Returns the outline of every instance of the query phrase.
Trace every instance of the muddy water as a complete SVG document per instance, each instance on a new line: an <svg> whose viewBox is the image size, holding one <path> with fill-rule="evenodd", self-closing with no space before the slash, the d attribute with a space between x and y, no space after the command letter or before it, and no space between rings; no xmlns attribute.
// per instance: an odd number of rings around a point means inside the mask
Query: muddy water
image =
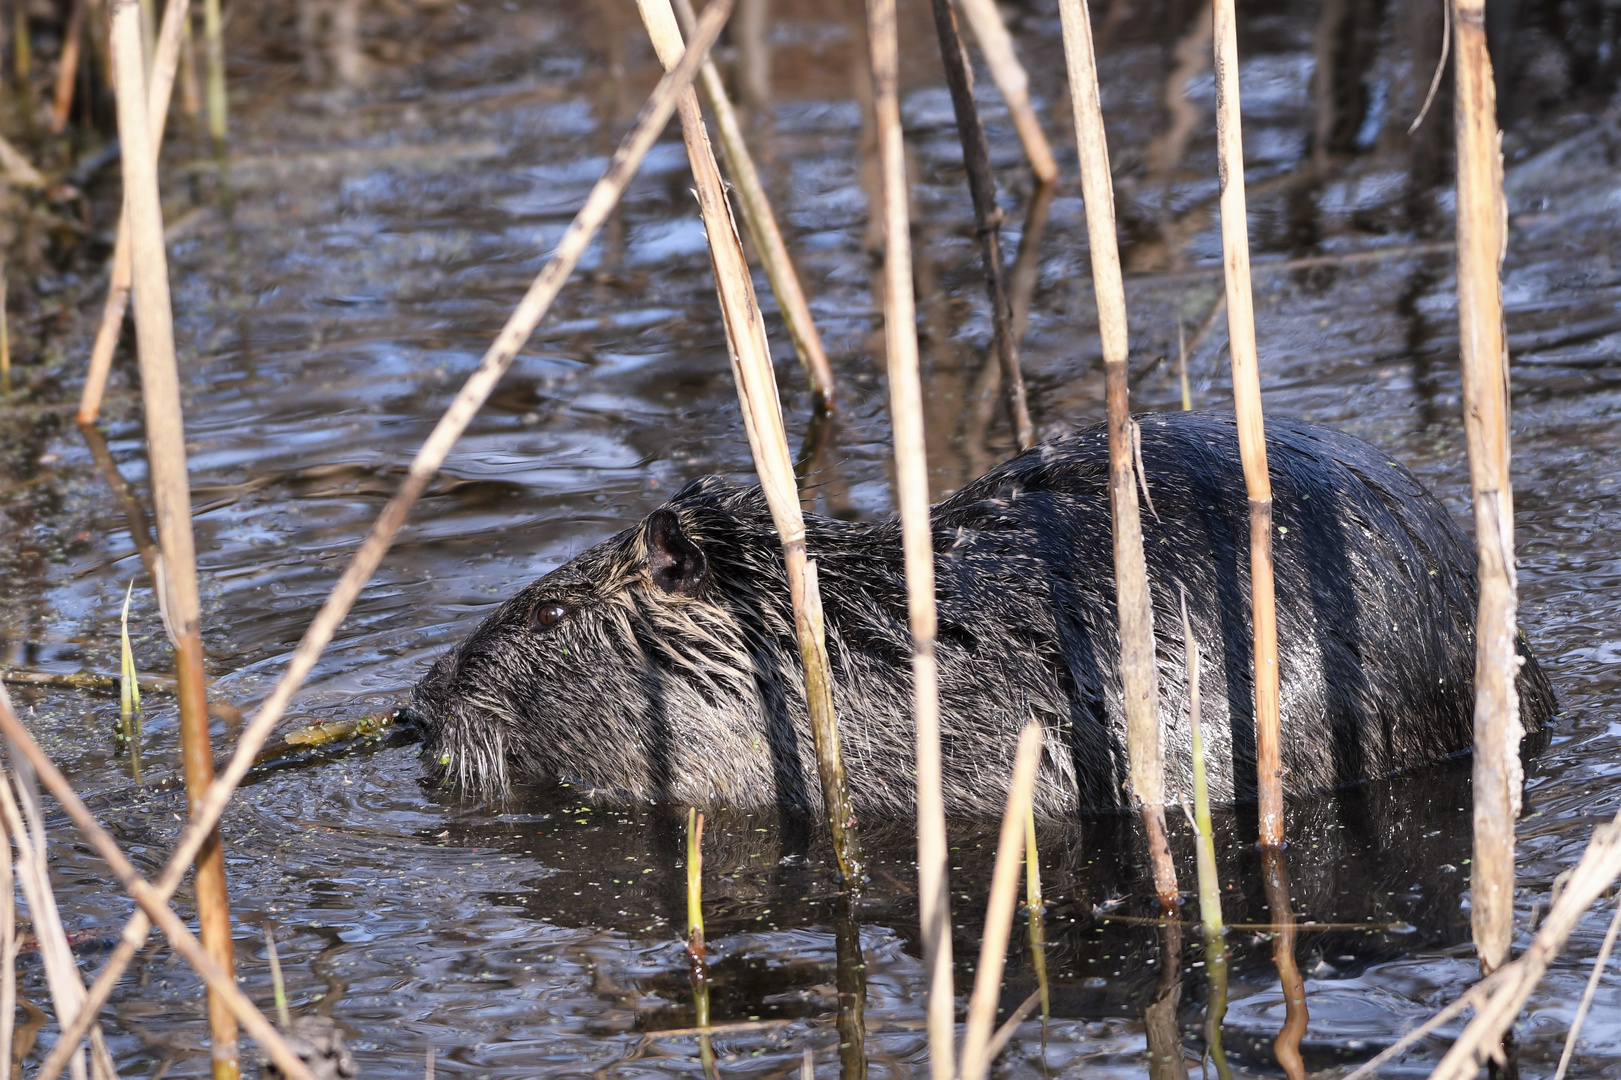
<svg viewBox="0 0 1621 1080"><path fill-rule="evenodd" d="M213 693L248 710L262 697L403 468L564 228L657 74L630 4L526 3L366 10L357 65L280 13L244 7L233 25L237 107L230 165L222 171L182 141L168 177L174 280ZM348 1031L366 1076L419 1076L429 1047L453 1076L698 1074L693 1024L693 993L682 944L681 812L594 808L566 787L527 791L500 805L476 804L423 783L410 740L397 737L258 777L225 817L241 980L263 1006L272 998L261 925L275 924L293 1011L329 1013ZM584 267L456 452L294 707L294 723L388 710L428 662L508 592L642 515L692 476L751 474L683 153L674 131L656 148ZM1267 409L1334 424L1389 449L1466 519L1446 158L1448 94L1410 139L1439 35L1431 3L1347 6L1331 25L1312 6L1246 5L1240 44L1263 380ZM1614 28L1562 28L1529 10L1510 67L1508 300L1523 621L1563 703L1548 749L1531 764L1520 839L1519 946L1594 825L1616 813L1621 645L1621 360L1618 117L1591 45ZM869 826L873 881L854 912L840 912L814 827L775 815L718 813L706 826L712 1017L720 1072L782 1077L811 1049L819 1070L909 1076L925 1062L915 905L905 824ZM1470 985L1468 763L1461 763L1293 806L1288 872L1302 928L1296 949L1309 1003L1308 1068L1363 1057ZM819 5L777 2L769 35L727 55L769 61L772 97L753 107L755 139L840 381L844 418L812 468L816 509L855 517L887 514L892 501L862 125L861 28ZM1178 408L1177 326L1196 342L1186 365L1196 406L1229 410L1223 319L1198 336L1220 289L1211 82L1197 22L1198 6L1118 0L1098 12L1102 78L1126 246L1138 407ZM1009 1075L1143 1076L1151 1048L1198 1069L1206 968L1193 940L1142 924L1152 898L1130 824L1104 817L1042 836L1052 1020L1021 1027L999 1068ZM167 667L158 614L122 513L82 439L50 411L19 417L6 435L4 662L37 671L117 670L117 609L133 577L135 655L143 671ZM926 5L906 4L902 34L932 480L943 495L1009 451L1002 417L977 438L968 402L990 336L959 152ZM1036 423L1049 430L1102 417L1101 373L1055 6L1043 1L1012 12L1041 113L1065 168L1031 273L1024 355ZM114 748L115 699L76 691L12 688L35 731L151 872L179 827L174 795L136 793L133 759ZM164 948L143 952L109 1008L109 1038L125 1076L206 1074L199 983ZM1267 934L1235 929L1226 1041L1237 1070L1267 1073L1284 1004ZM1526 1074L1549 1076L1608 915L1590 914L1530 1006L1521 1033ZM64 844L55 865L61 907L90 968L127 913L97 861ZM965 822L952 829L959 991L969 988L994 832ZM1228 921L1267 922L1252 811L1219 819ZM1004 108L982 85L1014 257L1033 192ZM1613 1075L1621 1059L1621 979L1601 988L1572 1075ZM104 422L117 466L144 496L140 413L121 359ZM139 760L147 782L175 773L173 704L150 695ZM806 438L810 398L762 281L792 441ZM1021 915L1009 971L1009 1006L1036 986ZM1188 120L1185 140L1166 134L1168 79ZM1433 1039L1393 1073L1420 1075L1446 1047ZM1191 879L1189 829L1173 819L1173 841ZM44 1001L38 968L25 968L25 995Z"/></svg>

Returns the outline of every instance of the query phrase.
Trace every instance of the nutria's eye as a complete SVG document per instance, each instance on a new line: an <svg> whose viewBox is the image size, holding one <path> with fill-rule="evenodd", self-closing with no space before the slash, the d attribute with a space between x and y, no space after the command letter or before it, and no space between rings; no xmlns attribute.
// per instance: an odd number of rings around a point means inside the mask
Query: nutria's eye
<svg viewBox="0 0 1621 1080"><path fill-rule="evenodd" d="M557 623L569 613L568 605L555 601L548 601L539 605L533 612L531 616L531 628L537 630L549 628Z"/></svg>

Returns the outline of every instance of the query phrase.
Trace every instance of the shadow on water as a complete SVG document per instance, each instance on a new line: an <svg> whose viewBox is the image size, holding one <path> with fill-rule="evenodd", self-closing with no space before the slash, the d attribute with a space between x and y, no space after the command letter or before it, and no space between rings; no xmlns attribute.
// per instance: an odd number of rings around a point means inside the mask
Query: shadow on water
<svg viewBox="0 0 1621 1080"><path fill-rule="evenodd" d="M441 410L546 257L658 73L632 4L365 4L342 49L313 55L304 17L246 0L231 15L232 143L222 158L201 137L171 145L166 193L191 222L171 239L212 695L248 710L263 699L315 609ZM426 785L409 740L395 734L361 748L303 755L257 777L224 818L244 988L265 1005L271 980L257 927L275 922L293 1010L330 1013L349 1033L367 1075L415 1077L430 1046L441 1074L473 1077L697 1075L696 1014L684 941L683 807L601 807L567 786L536 787L484 805ZM1041 830L1041 925L1015 927L1004 1009L1044 988L1047 1016L1022 1024L997 1069L1006 1078L1191 1076L1221 1018L1220 1076L1276 1075L1286 1027L1308 1072L1367 1057L1471 984L1469 765L1458 761L1292 804L1286 868L1256 851L1254 807L1216 813L1226 944L1160 921L1133 816L1093 816ZM554 311L471 427L296 704L295 724L388 712L430 661L514 589L638 519L696 475L752 473L683 152L674 132L659 143ZM1381 446L1467 519L1451 259L1449 79L1411 137L1440 48L1440 5L1426 0L1257 1L1240 7L1241 76L1263 386L1269 411L1335 425ZM1528 928L1593 824L1615 812L1621 689L1621 344L1615 166L1621 156L1620 41L1611 5L1493 4L1511 232L1504 276L1510 338L1522 620L1564 706L1529 774L1520 848L1520 924ZM844 1080L920 1074L926 1059L910 822L862 822L871 878L857 898L836 893L817 823L789 815L721 810L706 822L706 995L714 1069L730 1079L838 1069ZM760 288L806 509L855 520L892 511L870 109L861 6L773 0L734 27L735 77L759 160L840 382L840 415L816 416L768 289ZM1187 0L1114 0L1094 5L1131 316L1133 401L1143 410L1178 409L1177 327L1210 329L1187 363L1198 408L1227 410L1207 8ZM141 414L127 345L116 361L99 435L78 436L48 401L8 402L0 458L0 659L45 673L118 670L118 612L132 576L131 639L139 670L163 674L169 661L146 562ZM943 496L1009 453L970 200L928 3L902 3L903 109L910 158L932 486ZM1100 361L1055 4L1004 5L1062 172L1056 187L1034 188L1007 113L982 70L975 79L1010 242L1010 301L1038 431L1102 417ZM31 727L150 873L175 839L178 794L128 795L131 762L113 744L116 697L15 687ZM180 963L153 947L114 995L106 1026L122 1075L198 1074L199 985ZM1549 1076L1604 923L1586 919L1532 1002L1521 1032L1521 1072ZM68 931L94 953L129 913L96 860L62 843L53 870ZM954 821L950 834L960 996L970 988L996 828ZM1571 1075L1609 1076L1621 1058L1608 975ZM160 782L177 738L171 704L154 695L140 736L143 765ZM1349 526L1321 537L1333 561L1354 567L1359 533ZM1192 835L1172 815L1175 858L1192 867ZM90 186L99 213L118 204L115 180ZM39 968L24 966L23 997L44 1000ZM1454 1028L1407 1059L1421 1073ZM1230 695L1247 701L1246 663L1234 662ZM1240 722L1233 757L1253 757ZM1236 614L1223 639L1249 642Z"/></svg>

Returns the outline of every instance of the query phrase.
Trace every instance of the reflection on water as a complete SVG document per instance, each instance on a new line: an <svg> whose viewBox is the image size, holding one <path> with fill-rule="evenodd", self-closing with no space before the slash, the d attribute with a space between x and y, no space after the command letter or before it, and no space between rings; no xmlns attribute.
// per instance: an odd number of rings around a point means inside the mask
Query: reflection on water
<svg viewBox="0 0 1621 1080"><path fill-rule="evenodd" d="M172 248L213 693L248 709L259 700L412 454L541 264L658 73L630 3L331 4L290 20L273 5L239 6L231 32L236 108L230 162L170 170L171 216L200 207ZM560 786L481 806L424 784L411 746L394 739L264 775L225 818L243 986L267 1006L271 978L258 927L275 922L294 1012L327 1012L346 1028L367 1075L419 1076L428 1047L449 1076L698 1074L696 1024L685 946L680 808L605 809ZM1274 1042L1293 1013L1305 1070L1367 1056L1469 985L1467 762L1293 805L1285 903L1254 842L1254 810L1218 812L1216 834L1229 931L1223 972L1194 928L1160 925L1131 818L1091 817L1039 836L1045 901L1039 958L1014 948L1003 1003L1010 1008L1045 982L1051 1017L1020 1026L998 1071L1015 1076L1185 1074L1206 1051L1206 1003L1226 985L1225 1053L1236 1075L1278 1071ZM694 475L751 473L682 147L672 133L654 152L556 308L455 453L297 704L299 722L386 711L431 659L504 595L648 511ZM1418 0L1326 0L1320 5L1247 4L1239 15L1259 331L1267 409L1343 426L1415 469L1462 519L1468 483L1460 421L1451 255L1447 82L1418 134L1408 137L1439 48L1439 5ZM1565 706L1531 776L1520 837L1523 922L1617 798L1621 624L1621 449L1615 156L1621 148L1612 25L1580 23L1587 8L1521 4L1505 76L1516 89L1505 144L1511 223L1505 290L1512 350L1523 619ZM722 1076L786 1076L810 1049L820 1075L913 1075L926 1060L909 822L864 822L873 880L854 904L834 893L815 824L781 815L720 812L705 827L709 1043ZM841 384L841 415L813 421L810 395L761 281L807 508L846 518L890 512L889 453L870 204L873 182L860 4L746 3L727 47L759 160ZM1131 311L1135 402L1144 409L1179 408L1178 328L1197 407L1228 409L1205 6L1181 0L1112 0L1096 12ZM108 463L145 497L139 409L121 356L107 403L104 449L43 412L9 412L0 467L3 661L40 671L115 670L122 590L137 578L130 633L140 669L162 673L168 658L141 553ZM970 201L928 4L904 3L902 41L932 484L943 496L1009 452ZM1007 11L1063 171L1055 190L1036 191L1006 111L983 74L976 80L1004 212L1011 304L1038 430L1101 418L1102 379L1055 4L1034 0ZM130 761L115 750L116 697L21 687L13 692L43 744L99 803L140 866L155 870L178 827L176 795L130 795ZM110 1042L126 1076L204 1074L199 984L165 949L143 953L110 1007ZM1526 1014L1521 1068L1549 1076L1604 923L1586 919ZM97 862L66 844L57 849L58 896L90 963L127 912ZM966 821L951 828L960 992L969 988L996 830ZM1614 979L1605 981L1572 1075L1606 1076L1621 1058ZM142 760L150 779L174 768L173 706L148 700ZM1176 858L1192 867L1191 831L1171 821ZM1408 1058L1417 1072L1444 1044L1431 1041ZM42 1000L38 969L25 969L24 996ZM1293 941L1267 927L1292 910Z"/></svg>

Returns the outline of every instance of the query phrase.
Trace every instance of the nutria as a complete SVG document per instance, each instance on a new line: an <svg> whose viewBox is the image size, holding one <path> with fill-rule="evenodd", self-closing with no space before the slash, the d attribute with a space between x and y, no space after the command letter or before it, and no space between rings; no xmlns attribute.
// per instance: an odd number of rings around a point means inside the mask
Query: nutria
<svg viewBox="0 0 1621 1080"><path fill-rule="evenodd" d="M525 778L575 781L603 799L671 801L699 805L821 807L781 549L760 489L704 476L646 518L559 567L502 604L418 683L406 713L423 727L426 759L444 780L488 793ZM1366 443L1316 424L1269 418L1285 790L1294 795L1390 774L1462 751L1471 744L1476 586L1473 549L1442 506L1409 472ZM1049 817L1124 804L1127 768L1117 655L1106 432L1101 425L1056 437L1011 459L933 507L946 803L952 814L1000 815L1018 727L1035 718L1047 731L1036 810ZM1191 790L1184 655L1177 594L1185 586L1202 665L1202 713L1213 798L1241 801L1255 796L1247 503L1232 419L1188 412L1142 416L1142 459L1156 515L1144 512L1143 531L1156 623L1169 788ZM859 814L905 814L913 808L911 651L898 520L853 522L807 517L808 549L819 570L838 719L852 800ZM1519 685L1525 729L1536 732L1554 709L1550 684L1523 642Z"/></svg>

